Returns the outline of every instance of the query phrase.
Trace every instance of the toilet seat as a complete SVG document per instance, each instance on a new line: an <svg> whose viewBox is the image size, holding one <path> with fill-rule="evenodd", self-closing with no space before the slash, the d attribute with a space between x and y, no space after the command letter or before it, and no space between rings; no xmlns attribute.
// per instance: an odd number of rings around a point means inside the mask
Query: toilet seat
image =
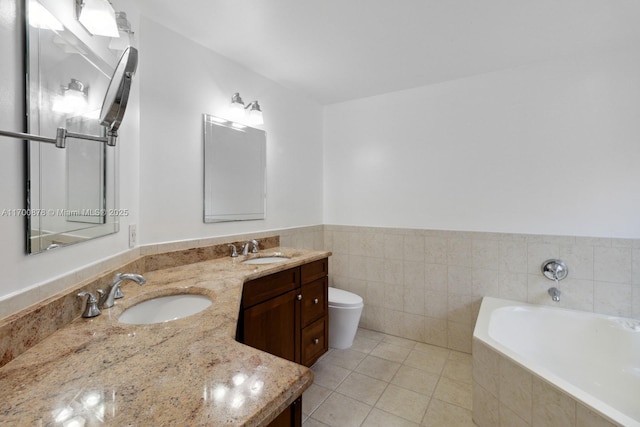
<svg viewBox="0 0 640 427"><path fill-rule="evenodd" d="M350 292L338 288L328 287L328 300L329 306L347 308L355 308L363 306L363 300L360 296Z"/></svg>

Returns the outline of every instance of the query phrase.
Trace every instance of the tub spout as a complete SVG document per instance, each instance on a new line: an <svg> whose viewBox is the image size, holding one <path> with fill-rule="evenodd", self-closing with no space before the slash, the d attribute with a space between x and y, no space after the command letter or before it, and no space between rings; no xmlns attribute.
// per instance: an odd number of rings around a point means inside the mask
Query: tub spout
<svg viewBox="0 0 640 427"><path fill-rule="evenodd" d="M553 287L548 289L548 294L553 298L551 299L555 302L559 302L560 300L561 291L555 287Z"/></svg>

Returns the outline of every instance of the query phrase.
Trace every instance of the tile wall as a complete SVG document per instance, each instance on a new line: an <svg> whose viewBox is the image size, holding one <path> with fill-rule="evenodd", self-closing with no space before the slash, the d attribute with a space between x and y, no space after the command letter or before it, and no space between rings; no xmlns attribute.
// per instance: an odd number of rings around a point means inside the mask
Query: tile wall
<svg viewBox="0 0 640 427"><path fill-rule="evenodd" d="M404 229L324 225L324 249L334 252L330 262L330 285L357 293L363 297L365 305L360 325L364 328L465 352L471 352L471 335L483 295L519 301L591 311L619 316L640 318L640 240L578 237ZM553 303L546 290L555 284L543 276L540 270L542 262L551 258L560 258L567 264L570 275L558 285L563 294L559 303Z"/></svg>
<svg viewBox="0 0 640 427"><path fill-rule="evenodd" d="M508 427L537 425L548 427L593 426L606 427L615 427L615 424L540 377L503 356L480 341L473 339L473 420L479 427Z"/></svg>

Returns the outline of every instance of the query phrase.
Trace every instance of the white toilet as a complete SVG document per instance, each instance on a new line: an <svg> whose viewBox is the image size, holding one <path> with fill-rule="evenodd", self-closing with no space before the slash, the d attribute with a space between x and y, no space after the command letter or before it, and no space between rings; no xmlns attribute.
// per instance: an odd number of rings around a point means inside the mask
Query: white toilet
<svg viewBox="0 0 640 427"><path fill-rule="evenodd" d="M363 308L363 299L359 296L353 293L340 289L329 287L328 292L329 320L329 347L337 349L345 349L351 347L356 333Z"/></svg>

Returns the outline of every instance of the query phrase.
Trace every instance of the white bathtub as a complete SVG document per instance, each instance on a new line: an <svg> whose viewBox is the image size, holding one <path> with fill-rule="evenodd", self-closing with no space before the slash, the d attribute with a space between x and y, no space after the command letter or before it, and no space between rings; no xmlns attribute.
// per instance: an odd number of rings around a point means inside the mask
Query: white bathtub
<svg viewBox="0 0 640 427"><path fill-rule="evenodd" d="M473 336L492 349L554 386L608 421L625 426L640 426L640 321L579 311L534 305L487 297L483 299ZM484 366L480 362L473 367Z"/></svg>

